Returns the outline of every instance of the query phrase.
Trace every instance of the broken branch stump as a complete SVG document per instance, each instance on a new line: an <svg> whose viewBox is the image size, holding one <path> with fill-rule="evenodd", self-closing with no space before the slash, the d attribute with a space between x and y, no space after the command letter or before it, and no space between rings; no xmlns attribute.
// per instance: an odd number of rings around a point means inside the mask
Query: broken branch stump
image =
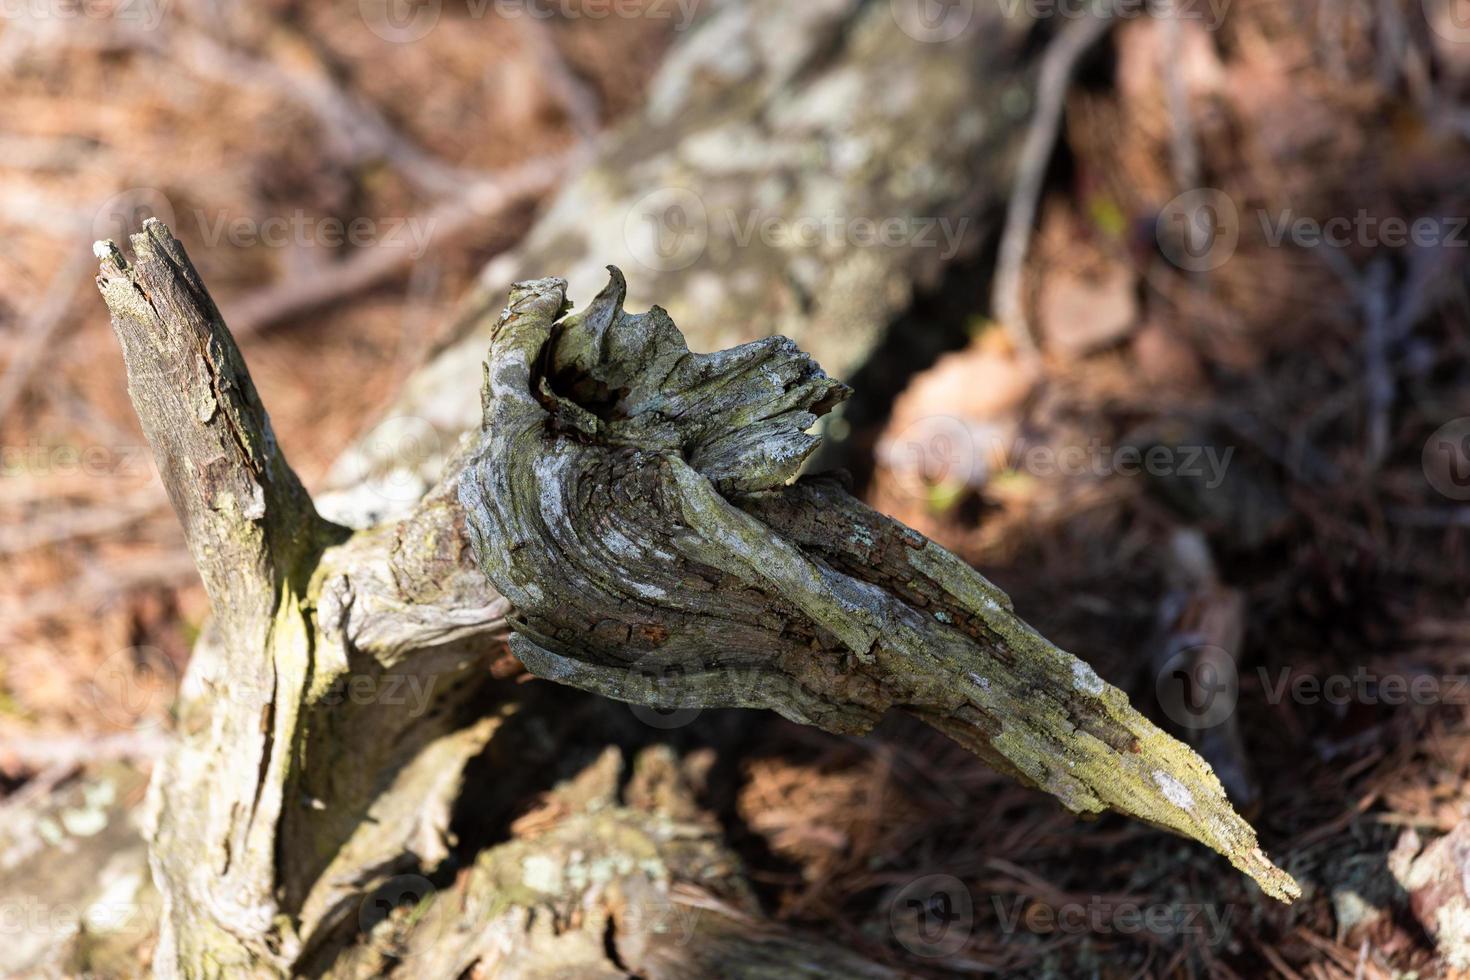
<svg viewBox="0 0 1470 980"><path fill-rule="evenodd" d="M98 243L99 279L127 365L129 390L216 612L191 659L179 698L175 739L153 771L145 815L151 869L163 903L152 967L158 977L365 977L578 975L677 978L720 972L731 977L803 976L887 977L895 974L854 952L766 921L716 821L702 814L671 758L610 748L581 769L577 750L613 740L596 702L554 685L524 685L491 666L503 657L508 603L488 583L472 556L456 491L468 456L456 456L438 485L402 520L353 533L321 520L277 445L242 358L180 243L155 219L132 237L132 261L110 243ZM452 825L478 807L513 813L535 795L539 778L559 772L549 825L503 839L459 840Z"/></svg>
<svg viewBox="0 0 1470 980"><path fill-rule="evenodd" d="M712 354L693 354L664 310L626 314L624 276L612 268L612 281L585 311L569 314L563 279L518 284L494 334L486 368L483 445L459 491L476 552L488 577L514 605L512 648L533 673L625 701L668 708L737 706L770 708L793 720L838 732L866 732L892 707L908 710L1000 769L1055 796L1076 813L1117 810L1206 843L1283 902L1300 894L1294 881L1270 862L1203 759L1148 721L1084 662L1059 649L1016 616L1006 595L950 552L860 503L830 478L795 479L819 440L807 430L848 392L784 337L769 338Z"/></svg>
<svg viewBox="0 0 1470 980"><path fill-rule="evenodd" d="M950 553L850 497L835 479L795 477L817 442L811 425L848 392L784 337L710 354L692 354L664 311L627 315L621 273L585 311L570 315L563 280L521 283L493 336L483 399L488 430L454 457L439 483L404 520L355 532L322 521L278 446L236 346L180 244L154 219L132 240L134 259L101 242L99 281L127 362L130 392L217 615L194 652L179 700L177 741L156 767L147 802L150 864L164 904L153 969L161 976L414 975L402 952L418 948L456 974L477 968L532 972L571 953L611 975L636 958L642 975L680 977L699 964L731 961L731 975L761 976L777 940L817 976L884 975L838 947L763 923L717 830L702 831L696 854L669 815L622 807L623 828L605 826L612 880L571 873L573 829L546 835L542 851L520 839L484 842L470 864L456 864L451 819L472 791L470 761L497 760L497 779L515 788L525 741L514 736L518 711L534 716L538 739L575 742L576 722L490 670L506 637L532 672L590 692L657 707L762 706L833 732L867 731L888 709L908 710L1001 768L1084 814L1114 808L1207 843L1283 901L1297 895L1295 883L1267 860L1204 761L1144 719L1082 662L1055 647L1016 617L1006 596ZM405 871L455 883L457 904L414 909L390 948L374 945L381 919L363 913ZM683 947L640 934L625 904L635 893L643 904L717 908ZM343 696L360 681L418 686L421 702ZM555 889L522 888L541 857L569 868ZM524 929L544 910L560 925L550 936ZM690 792L669 801L685 823L697 810ZM450 947L420 930L433 926L466 940ZM583 928L611 928L615 954Z"/></svg>

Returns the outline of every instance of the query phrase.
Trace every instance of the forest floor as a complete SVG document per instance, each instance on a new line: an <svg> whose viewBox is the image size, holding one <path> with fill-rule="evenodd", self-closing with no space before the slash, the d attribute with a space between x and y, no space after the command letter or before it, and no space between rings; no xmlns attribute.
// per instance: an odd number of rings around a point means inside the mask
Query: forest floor
<svg viewBox="0 0 1470 980"><path fill-rule="evenodd" d="M882 418L850 432L845 454L868 501L954 549L1010 592L1021 615L1125 691L1161 724L1195 739L1260 832L1264 849L1306 886L1294 907L1277 906L1206 849L1117 817L1080 823L1044 794L1016 786L941 737L895 717L864 739L839 738L752 713L753 750L739 767L726 812L768 911L921 975L1336 978L1457 975L1439 959L1392 869L1470 814L1470 487L1429 448L1445 424L1470 415L1470 302L1465 279L1470 131L1452 107L1470 90L1470 43L1426 26L1418 4L1332 5L1311 0L1237 0L1220 28L1127 21L1076 77L1022 282L1041 357L1029 358L985 313L989 299L975 288L958 347L911 377L889 379L899 394ZM577 114L548 93L569 67L607 126L635 107L671 36L668 22L631 18L542 25L492 18L387 49L352 5L281 1L180 18L164 47L100 21L0 33L0 277L0 527L0 797L115 755L146 767L207 605L127 401L120 360L92 280L91 240L116 236L139 208L166 213L237 333L281 442L309 487L321 486L337 453L361 434L443 332L477 270L527 230L532 204L416 239L412 220L452 192L418 185L363 142L365 119L446 169L484 174L576 144ZM1199 259L1171 234L1169 203L1180 185L1220 188L1239 241ZM962 942L939 957L894 929L892 912L916 881L953 901ZM1202 649L1231 704L1202 727L1192 683ZM1311 244L1310 222L1350 218L1348 247ZM1400 248L1382 241L1388 217L1439 229ZM333 247L322 234L358 216L371 242ZM269 215L303 216L284 243L261 240ZM353 261L385 249L399 254L360 279Z"/></svg>

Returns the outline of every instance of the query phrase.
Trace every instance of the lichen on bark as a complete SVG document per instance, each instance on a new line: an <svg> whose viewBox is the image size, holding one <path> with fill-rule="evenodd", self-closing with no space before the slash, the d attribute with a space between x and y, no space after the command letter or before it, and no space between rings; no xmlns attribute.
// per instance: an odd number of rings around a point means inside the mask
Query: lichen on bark
<svg viewBox="0 0 1470 980"><path fill-rule="evenodd" d="M485 371L483 440L458 489L476 554L489 580L514 604L512 648L533 673L622 700L662 707L767 707L797 721L841 732L867 731L888 709L906 709L1023 782L1043 788L1079 814L1115 809L1206 843L1282 901L1299 895L1295 882L1269 861L1204 760L1149 722L1085 663L1050 643L1015 614L1005 594L949 552L853 499L833 478L797 478L818 440L807 430L848 392L784 337L769 338L712 354L693 354L664 310L626 314L624 277L614 268L610 283L585 311L569 313L565 280L543 279L518 284L495 330Z"/></svg>
<svg viewBox="0 0 1470 980"><path fill-rule="evenodd" d="M516 651L535 673L621 700L666 707L761 706L836 732L866 731L888 709L909 710L1003 769L1085 813L1112 807L1209 843L1281 899L1296 885L1265 858L1205 763L1136 714L1121 694L1017 618L1006 596L948 552L856 501L832 478L795 479L817 443L811 425L847 391L786 339L769 338L715 354L693 354L666 313L626 314L620 274L585 311L571 315L561 279L519 286L494 335L482 403L490 425L474 449L455 456L435 489L398 523L352 532L321 520L279 449L239 353L181 245L156 221L132 238L134 260L103 243L100 283L128 364L129 389L219 616L196 648L181 692L177 741L154 771L147 810L150 862L163 904L154 967L159 976L402 975L393 945L380 957L360 913L401 873L454 874L449 823L473 789L470 760L496 754L498 789L523 776L510 720L523 707L555 744L573 740L576 720L532 706L526 689L490 670L509 622ZM573 949L614 972L636 958L645 976L689 976L688 965L738 960L763 969L760 950L789 949L818 975L883 975L835 946L772 928L750 907L724 907L675 948L623 928L617 957L582 932L588 923L617 922L619 896L654 887L661 903L702 879L705 858L681 864L682 846L648 815L626 807L616 818L571 823L537 847L503 850L486 841L465 884L487 903L475 913L442 902L410 918L408 943L425 943L424 923L461 929L492 923L498 937L530 937L514 955L528 965ZM606 842L618 887L559 896L506 886L504 855L552 858L579 835ZM419 710L384 698L342 699L344 684L399 678L426 682ZM540 939L520 926L572 905L597 913L562 921ZM466 964L504 959L505 949L434 947ZM640 852L664 868L620 868ZM740 893L739 871L732 864L725 893ZM701 853L727 861L715 835Z"/></svg>
<svg viewBox="0 0 1470 980"><path fill-rule="evenodd" d="M810 976L891 976L891 972L831 943L776 927L761 916L734 856L668 761L640 754L624 787L621 751L578 773L578 739L608 744L606 704L553 685L524 685L500 670L508 602L488 584L471 553L456 489L469 457L457 455L430 493L399 521L354 532L323 522L276 444L243 360L182 245L156 220L131 238L132 262L111 243L98 243L99 281L128 365L129 390L217 612L193 653L180 695L174 743L154 767L144 821L151 868L161 901L152 967L158 977L354 977L459 976L482 968L498 976L622 976L632 970L653 980L702 975L773 976L798 960ZM590 779L597 791L564 793L537 835L501 839L494 815L512 812L553 772L576 787ZM678 942L645 921L649 909L693 923ZM555 888L522 887L526 864L563 870ZM493 812L466 841L454 828L457 818L477 806ZM407 880L424 901L402 909ZM583 874L588 847L599 851L595 873ZM21 950L29 962L54 951ZM88 957L126 952L98 947Z"/></svg>

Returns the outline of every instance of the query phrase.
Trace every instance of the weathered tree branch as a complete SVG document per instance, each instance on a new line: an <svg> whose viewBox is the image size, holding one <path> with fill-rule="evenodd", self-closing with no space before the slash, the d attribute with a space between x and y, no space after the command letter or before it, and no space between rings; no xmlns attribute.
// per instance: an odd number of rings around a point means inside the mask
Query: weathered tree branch
<svg viewBox="0 0 1470 980"><path fill-rule="evenodd" d="M99 244L102 288L128 363L130 391L209 590L217 618L194 653L180 698L177 742L155 769L148 802L150 862L164 905L154 967L159 976L366 976L459 975L477 966L535 976L561 962L581 975L623 975L604 943L614 933L619 956L650 977L698 976L709 962L729 956L743 965L728 976L770 976L774 950L811 964L811 975L886 976L888 972L836 947L765 924L715 826L698 831L668 821L670 807L686 822L697 811L690 791L665 786L660 807L610 809L607 793L569 808L555 838L489 847L460 878L456 903L394 890L405 874L453 877L451 821L477 789L467 784L466 768L476 756L500 760L495 779L508 807L533 785L538 767L521 765L533 745L564 745L588 730L585 720L552 705L560 688L498 680L490 665L503 654L508 603L489 586L471 554L456 490L465 456L404 521L350 534L321 520L279 452L240 356L180 244L152 220L134 239L131 264L109 243ZM638 918L649 910L692 908L699 927L676 944ZM384 919L379 905L417 898L430 904L401 918ZM540 869L559 868L554 889Z"/></svg>
<svg viewBox="0 0 1470 980"><path fill-rule="evenodd" d="M176 239L154 218L134 240L137 261L131 267L113 243L98 243L95 251L102 264L97 281L109 307L128 371L129 391L222 628L233 643L248 643L260 628L272 622L283 591L299 584L287 582L291 571L306 567L332 534L283 457L235 343L224 328L219 313Z"/></svg>
<svg viewBox="0 0 1470 980"><path fill-rule="evenodd" d="M332 516L364 528L391 512L392 522L350 534L320 518L283 461L234 345L177 241L150 225L131 265L106 247L101 282L128 360L131 390L215 605L216 620L195 651L179 702L177 743L156 768L148 802L152 869L166 908L153 966L161 976L538 975L538 971L602 975L886 975L851 952L771 926L747 893L736 861L678 779L648 776L675 763L611 750L588 768L544 747L627 742L608 722L628 717L566 687L497 680L510 608L476 564L459 495L468 455L412 461L428 497L403 507L372 496L372 476L404 467L365 448L347 469L368 478ZM1033 20L983 4L960 36L935 44L907 35L890 4L754 0L720 7L680 40L654 84L649 105L599 145L596 162L570 183L515 256L493 263L464 307L452 344L410 382L394 413L428 420L449 448L478 423L474 385L509 282L556 269L590 295L608 258L639 266L636 301L668 303L702 350L784 332L846 377L868 358L891 320L993 235L1025 124ZM623 647L612 625L568 638L553 616L526 655L539 672L565 671L581 687L640 702L763 704L833 729L861 730L890 705L905 707L1081 809L1162 807L1148 783L1098 782L1095 765L1114 756L1068 728L1068 717L1103 718L1088 737L1104 743L1136 718L1110 688L1087 702L1094 678L986 602L1008 603L958 562L820 481L780 486L811 443L802 424L843 391L788 345L775 342L709 363L771 373L792 398L768 419L769 398L741 399L741 384L675 376L711 398L731 436L667 426L615 417L620 370L589 343L621 318L605 301L606 329L590 321L552 354L564 366L549 413L572 425L556 439L587 442L589 466L611 448L672 457L633 480L588 483L608 503L597 527L610 527L641 478L662 514L748 535L762 568L722 542L651 526L656 548L702 577L666 583L677 601ZM450 826L489 797L511 807L563 777L544 828L471 840L468 852ZM1143 740L1166 757L1202 815L1221 805L1192 756ZM431 876L439 895L381 919L382 901L402 874ZM707 662L669 654L713 622L732 643ZM691 930L639 929L638 908L660 916L698 910ZM1057 732L1088 748L1081 758L1019 751ZM985 712L1012 713L1036 709L1037 723L991 734ZM861 225L898 221L907 237L896 245L861 240ZM847 222L809 246L788 235L811 218ZM1225 807L1219 835L1244 848L1249 830ZM679 611L692 631L656 645ZM695 671L690 684L664 677L670 666ZM784 448L768 460L751 452L772 441ZM972 660L980 681L953 675ZM634 447L603 444L615 430ZM592 475L619 476L615 459Z"/></svg>
<svg viewBox="0 0 1470 980"><path fill-rule="evenodd" d="M619 699L662 706L763 706L834 731L864 731L892 706L911 711L995 764L1085 813L1114 807L1210 844L1280 899L1293 898L1296 885L1266 859L1206 764L1130 709L1124 696L1016 618L1005 595L946 551L852 499L831 479L791 480L818 442L806 430L847 391L782 337L714 354L692 355L667 314L626 315L621 274L585 312L568 316L564 282L544 279L519 286L493 340L483 401L489 428L473 461L463 453L414 512L398 524L350 533L322 521L281 455L237 350L179 243L155 220L133 238L134 262L106 244L100 281L128 362L130 390L209 590L218 621L195 654L181 699L178 744L159 765L149 795L151 860L165 909L155 966L162 976L285 975L303 968L350 976L360 965L358 908L404 869L436 869L450 855L449 817L464 793L466 764L500 738L521 692L490 673L514 602L515 649L534 673ZM659 874L617 880L668 894L688 870L666 854ZM376 696L389 686L423 692L415 711L400 699L347 696L366 681ZM475 888L504 889L504 872L490 850ZM490 907L509 923L546 897L527 896ZM738 945L737 930L720 926L708 941ZM844 954L817 944L808 953L836 965ZM709 952L697 945L674 957L684 966Z"/></svg>
<svg viewBox="0 0 1470 980"><path fill-rule="evenodd" d="M484 572L516 607L512 648L533 673L627 701L664 707L767 706L794 720L838 731L867 731L888 708L906 708L1003 770L1058 797L1079 814L1115 809L1204 842L1282 901L1300 894L1294 881L1268 861L1204 760L1149 722L1085 663L1058 649L1016 616L1006 595L939 545L860 504L829 478L792 481L819 441L806 430L847 392L785 338L771 338L713 354L692 354L667 313L626 314L623 276L614 268L612 282L585 311L569 315L563 279L520 283L495 332L486 369L484 444L459 493Z"/></svg>
<svg viewBox="0 0 1470 980"><path fill-rule="evenodd" d="M152 785L152 860L166 903L158 969L202 974L260 962L285 970L343 914L343 903L373 886L363 869L390 866L407 852L432 860L422 843L457 795L452 775L483 746L489 731L458 716L455 709L491 686L485 663L494 653L506 606L474 570L457 530L452 496L433 495L404 523L354 535L321 521L281 454L238 351L180 244L154 219L133 240L132 264L111 243L99 244L100 280L128 366L130 392L211 598L217 624L195 654L181 699L180 744L161 764ZM351 684L374 691L418 688L425 700L417 713L404 710L404 701L350 697Z"/></svg>

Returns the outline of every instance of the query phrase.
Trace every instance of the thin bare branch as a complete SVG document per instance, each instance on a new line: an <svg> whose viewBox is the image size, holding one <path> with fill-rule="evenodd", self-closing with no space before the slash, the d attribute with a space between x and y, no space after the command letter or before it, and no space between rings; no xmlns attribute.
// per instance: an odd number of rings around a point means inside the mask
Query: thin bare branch
<svg viewBox="0 0 1470 980"><path fill-rule="evenodd" d="M992 293L993 317L1005 327L1019 353L1033 357L1038 349L1025 312L1023 278L1025 261L1048 166L1052 158L1062 122L1064 104L1070 80L1081 57L1111 29L1114 3L1102 3L1093 14L1071 22L1049 45L1042 60L1032 120L1022 149L1000 245Z"/></svg>

